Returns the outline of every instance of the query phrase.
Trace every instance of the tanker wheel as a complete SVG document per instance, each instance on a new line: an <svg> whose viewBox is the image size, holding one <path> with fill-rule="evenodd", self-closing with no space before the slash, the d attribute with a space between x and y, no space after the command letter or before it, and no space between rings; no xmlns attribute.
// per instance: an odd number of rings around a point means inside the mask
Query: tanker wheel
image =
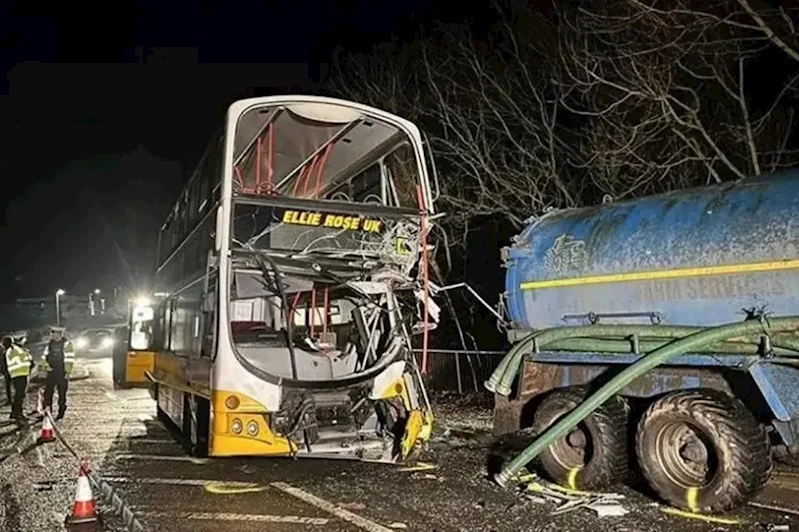
<svg viewBox="0 0 799 532"><path fill-rule="evenodd" d="M769 445L764 428L741 401L717 390L695 389L671 393L652 403L640 419L636 435L636 454L643 474L653 489L662 499L675 507L689 511L710 513L727 511L748 501L764 487L771 473L772 465Z"/></svg>
<svg viewBox="0 0 799 532"><path fill-rule="evenodd" d="M621 397L614 396L592 413L570 432L541 452L538 459L538 465L551 480L572 489L591 490L602 488L623 480L627 475L629 462L628 427L628 411L626 403ZM560 418L574 410L587 396L587 389L574 387L554 391L543 400L536 410L532 427L533 434L541 434Z"/></svg>

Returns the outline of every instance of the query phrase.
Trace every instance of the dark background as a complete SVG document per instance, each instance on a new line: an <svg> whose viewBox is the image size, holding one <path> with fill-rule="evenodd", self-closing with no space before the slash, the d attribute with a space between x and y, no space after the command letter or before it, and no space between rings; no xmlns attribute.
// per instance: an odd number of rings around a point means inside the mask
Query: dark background
<svg viewBox="0 0 799 532"><path fill-rule="evenodd" d="M0 294L5 302L17 297L47 296L60 287L71 293L86 293L96 287L108 292L117 286L135 290L145 283L153 266L155 241L162 220L232 101L244 97L297 92L318 93L329 62L336 50L367 50L392 32L413 27L420 16L431 16L430 2L318 1L310 2L117 2L76 10L72 6L47 14L25 2L5 2L0 17L0 56L6 71L0 102L4 183L0 241L4 266L0 282Z"/></svg>

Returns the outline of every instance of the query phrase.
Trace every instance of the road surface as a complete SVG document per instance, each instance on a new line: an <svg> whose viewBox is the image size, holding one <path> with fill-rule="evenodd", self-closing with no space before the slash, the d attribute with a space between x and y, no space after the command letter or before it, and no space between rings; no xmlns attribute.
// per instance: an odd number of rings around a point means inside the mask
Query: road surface
<svg viewBox="0 0 799 532"><path fill-rule="evenodd" d="M521 531L574 531L653 532L707 530L768 530L771 525L789 524L791 530L799 530L799 469L782 468L757 502L783 510L747 507L725 517L729 522L711 522L667 514L650 499L624 486L616 488L625 497L621 505L630 512L626 516L598 518L594 511L583 508L558 516L549 515L557 504L532 500L519 491L501 489L487 480L486 469L495 447L487 436L441 436L441 430L456 423L455 412L441 417L436 440L420 458L427 470L403 471L402 467L344 461L273 459L230 459L196 460L187 457L174 437L154 416L156 407L145 390L113 390L110 359L79 360L75 373L89 376L71 383L67 416L57 427L77 454L90 461L93 470L112 485L146 530L169 532L234 530L241 531L361 531L384 532L395 530L516 532ZM78 462L61 442L32 445L22 454L11 453L0 465L0 530L27 532L62 530L74 498ZM8 451L20 437L8 420L8 406L0 410L0 446ZM102 524L89 530L125 531L125 523L105 505ZM35 407L35 399L29 397L29 407Z"/></svg>

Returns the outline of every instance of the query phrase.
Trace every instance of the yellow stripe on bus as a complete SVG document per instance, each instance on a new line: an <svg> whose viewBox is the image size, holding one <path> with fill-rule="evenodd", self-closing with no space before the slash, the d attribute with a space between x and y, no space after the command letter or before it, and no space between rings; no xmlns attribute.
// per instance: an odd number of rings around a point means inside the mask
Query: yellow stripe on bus
<svg viewBox="0 0 799 532"><path fill-rule="evenodd" d="M636 272L570 278L523 282L519 287L523 290L529 290L595 284L678 278L743 273L778 271L799 268L799 259L792 259L779 261L720 266L687 268Z"/></svg>

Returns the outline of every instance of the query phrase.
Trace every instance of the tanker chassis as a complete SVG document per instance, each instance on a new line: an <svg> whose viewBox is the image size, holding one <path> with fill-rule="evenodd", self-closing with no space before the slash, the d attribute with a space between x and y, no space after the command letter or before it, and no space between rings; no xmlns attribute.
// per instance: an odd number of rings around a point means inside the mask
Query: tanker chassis
<svg viewBox="0 0 799 532"><path fill-rule="evenodd" d="M503 252L507 286L502 298L512 348L485 386L495 394L494 430L497 435L519 432L545 441L547 430L558 439L535 451L534 465L552 480L575 489L595 490L625 479L636 462L653 491L674 507L697 512L722 512L746 502L763 488L771 473L773 457L799 455L799 322L784 317L799 315L799 171L580 209L559 210L532 220ZM613 388L619 392L600 402L581 421L565 420L562 432L552 427L579 408L597 388ZM630 366L673 345L679 355L628 378Z"/></svg>

